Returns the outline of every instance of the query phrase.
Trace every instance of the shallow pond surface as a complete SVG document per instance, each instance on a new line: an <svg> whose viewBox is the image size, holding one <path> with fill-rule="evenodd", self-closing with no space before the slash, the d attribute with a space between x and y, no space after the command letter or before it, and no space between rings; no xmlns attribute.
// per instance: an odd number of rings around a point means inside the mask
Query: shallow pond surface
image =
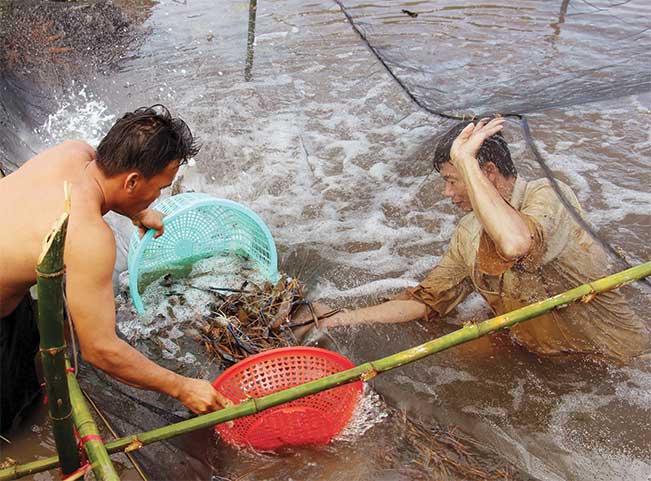
<svg viewBox="0 0 651 481"><path fill-rule="evenodd" d="M651 161L648 2L450 2L258 1L254 11L246 1L216 3L209 0L167 1L149 5L144 2L118 2L146 10L143 41L117 61L117 70L95 73L44 100L45 111L14 118L4 127L33 149L76 136L96 144L113 120L125 110L161 102L183 117L205 145L193 164L182 168L181 189L202 191L244 203L258 213L270 227L282 257L281 269L303 277L311 284L312 296L338 306L364 305L421 280L441 256L460 213L441 194L442 182L423 153L427 140L451 121L432 113L465 114L499 111L526 115L536 143L549 167L575 190L599 236L637 262L649 259ZM323 448L301 450L276 456L233 451L205 431L159 447L144 448L139 458L154 479L329 480L483 479L470 468L501 478L560 480L648 480L651 469L651 373L632 368L603 368L573 360L545 360L520 351L498 336L452 350L376 378L371 387L384 398L372 407L382 419L365 432ZM382 357L454 329L465 320L491 316L479 296L471 296L445 323L356 328L332 331L334 346L357 363ZM100 392L109 416L127 433L158 427L183 414L158 396L123 390L171 415L160 414L123 396L110 381L87 369L86 387L113 386ZM52 451L52 442L42 416L36 414L2 455L26 461ZM531 179L544 174L526 145L517 118L509 118L505 132L520 174ZM648 320L649 289L642 286L626 289L632 305ZM211 376L209 366L162 360L189 373ZM17 142L2 144L17 164L30 153ZM138 479L125 459L125 479ZM36 480L54 479L51 473L33 476ZM187 342L178 357L196 348ZM612 273L623 266L613 259ZM456 440L468 451L461 455Z"/></svg>

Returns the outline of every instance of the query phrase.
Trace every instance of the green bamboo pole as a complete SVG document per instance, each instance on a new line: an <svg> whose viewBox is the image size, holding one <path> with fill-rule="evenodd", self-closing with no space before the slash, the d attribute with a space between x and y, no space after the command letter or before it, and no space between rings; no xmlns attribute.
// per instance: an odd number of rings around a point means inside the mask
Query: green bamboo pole
<svg viewBox="0 0 651 481"><path fill-rule="evenodd" d="M99 432L88 407L74 373L68 372L67 378L73 412L73 419L82 440L88 436L94 437L85 441L83 445L89 461L93 470L97 481L119 481L120 479L114 467L104 444L99 438Z"/></svg>
<svg viewBox="0 0 651 481"><path fill-rule="evenodd" d="M275 406L331 388L359 380L367 381L379 373L393 369L501 329L506 328L577 301L588 303L598 294L610 290L651 275L651 261L570 290L547 299L480 323L467 325L458 330L423 344L375 361L365 363L349 370L338 373L263 397L250 399L240 404L178 423L116 440L106 444L106 448L109 453L122 451L129 452L149 444L256 413ZM43 471L57 466L58 460L56 456L23 465L15 465L0 471L0 481L15 479L33 473Z"/></svg>
<svg viewBox="0 0 651 481"><path fill-rule="evenodd" d="M70 206L70 191L68 183L64 185L65 199L65 210L43 242L42 250L36 267L38 302L38 327L40 335L40 354L48 399L48 411L57 450L61 460L61 467L64 475L71 473L79 467L79 457L74 432L71 406L66 379L65 352L66 348L63 323L63 285L64 263L64 249Z"/></svg>

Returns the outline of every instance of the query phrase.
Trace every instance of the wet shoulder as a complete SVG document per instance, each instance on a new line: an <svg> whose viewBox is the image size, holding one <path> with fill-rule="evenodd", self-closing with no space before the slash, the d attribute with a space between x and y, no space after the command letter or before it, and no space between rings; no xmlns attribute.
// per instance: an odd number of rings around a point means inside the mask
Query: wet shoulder
<svg viewBox="0 0 651 481"><path fill-rule="evenodd" d="M62 143L57 145L46 151L55 152L59 153L76 155L93 158L95 157L95 149L86 142L81 140L67 140Z"/></svg>
<svg viewBox="0 0 651 481"><path fill-rule="evenodd" d="M550 180L546 178L542 178L530 181L526 184L523 202L523 207L532 202L543 202L551 204L560 204L561 202L555 189ZM576 196L572 188L562 181L556 179L560 190L565 198L575 206L580 209L580 205Z"/></svg>
<svg viewBox="0 0 651 481"><path fill-rule="evenodd" d="M96 155L95 150L86 142L79 140L67 140L62 143L45 150L26 162L23 170L27 173L32 169L37 169L40 173L44 170L59 170L76 169L77 166L87 163L94 159Z"/></svg>
<svg viewBox="0 0 651 481"><path fill-rule="evenodd" d="M91 147L88 143L78 140L68 140L56 147L54 154L62 159L62 161L72 169L76 169L81 165L87 164L96 158L96 154L95 149Z"/></svg>
<svg viewBox="0 0 651 481"><path fill-rule="evenodd" d="M86 142L79 140L68 140L62 144L66 151L72 152L89 159L95 159L96 155L95 149Z"/></svg>

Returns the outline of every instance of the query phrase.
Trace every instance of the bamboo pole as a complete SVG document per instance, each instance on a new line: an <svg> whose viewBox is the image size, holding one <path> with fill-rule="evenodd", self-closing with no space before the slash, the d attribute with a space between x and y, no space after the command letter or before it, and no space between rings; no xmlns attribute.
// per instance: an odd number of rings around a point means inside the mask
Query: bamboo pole
<svg viewBox="0 0 651 481"><path fill-rule="evenodd" d="M346 371L341 372L260 398L250 399L240 404L178 423L116 440L106 444L106 448L109 453L122 451L129 452L149 444L256 413L275 406L331 388L359 380L367 381L379 373L393 369L501 329L506 328L577 301L588 303L598 294L610 290L651 275L651 261L567 291L547 299L480 323L467 325L458 330L423 344L375 361L368 362ZM59 460L55 457L41 460L0 470L0 481L15 479L30 474L46 470L57 466Z"/></svg>
<svg viewBox="0 0 651 481"><path fill-rule="evenodd" d="M252 78L252 71L254 56L255 34L257 7L257 0L249 0L249 13L248 26L247 45L245 65L244 75L245 81L249 82Z"/></svg>
<svg viewBox="0 0 651 481"><path fill-rule="evenodd" d="M68 384L73 411L73 419L79 433L80 438L84 441L83 446L94 473L97 481L119 481L119 477L114 467L104 444L99 435L99 432L86 403L81 390L74 373L68 371L67 378Z"/></svg>
<svg viewBox="0 0 651 481"><path fill-rule="evenodd" d="M74 472L79 466L79 458L72 417L72 411L66 378L65 352L66 348L63 323L63 285L64 263L64 248L70 208L70 190L68 183L64 184L65 201L65 210L44 240L41 253L36 266L38 302L38 327L40 335L40 355L48 400L48 411L57 450L61 459L61 467L64 475Z"/></svg>

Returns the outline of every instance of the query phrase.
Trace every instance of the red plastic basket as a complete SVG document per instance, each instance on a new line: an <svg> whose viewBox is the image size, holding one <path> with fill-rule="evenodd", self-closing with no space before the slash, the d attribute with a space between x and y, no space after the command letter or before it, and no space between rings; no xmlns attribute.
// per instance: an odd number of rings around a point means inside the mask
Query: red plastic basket
<svg viewBox="0 0 651 481"><path fill-rule="evenodd" d="M225 422L214 427L227 443L240 447L250 446L260 451L273 450L283 446L312 445L326 444L346 426L352 415L363 388L363 382L359 381L324 391L271 408L259 413L234 420L231 428ZM271 350L250 357L225 370L213 384L216 389L236 404L249 398L260 397L355 367L353 363L343 356L325 349L310 347L290 347Z"/></svg>

